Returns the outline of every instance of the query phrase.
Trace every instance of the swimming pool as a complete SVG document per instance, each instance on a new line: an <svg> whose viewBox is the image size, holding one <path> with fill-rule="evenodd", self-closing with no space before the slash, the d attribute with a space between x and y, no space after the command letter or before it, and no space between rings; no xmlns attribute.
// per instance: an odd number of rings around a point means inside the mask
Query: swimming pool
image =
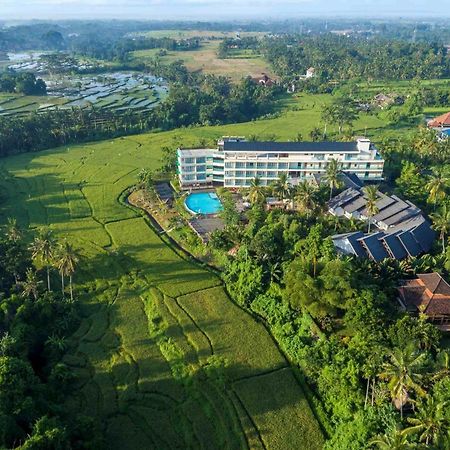
<svg viewBox="0 0 450 450"><path fill-rule="evenodd" d="M199 192L197 193L193 193L188 195L185 201L185 205L187 209L191 212L195 214L215 214L219 212L223 209L222 204L220 200L215 193L211 192Z"/></svg>

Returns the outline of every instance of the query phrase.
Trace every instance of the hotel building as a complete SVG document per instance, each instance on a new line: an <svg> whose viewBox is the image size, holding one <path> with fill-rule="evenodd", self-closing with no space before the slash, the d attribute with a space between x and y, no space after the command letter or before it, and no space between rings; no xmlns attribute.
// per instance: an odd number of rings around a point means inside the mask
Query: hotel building
<svg viewBox="0 0 450 450"><path fill-rule="evenodd" d="M330 160L334 159L339 161L341 170L356 174L362 181L382 181L384 161L373 143L368 139L360 138L352 142L258 142L248 141L240 137L225 137L218 141L218 147L214 149L178 149L178 173L181 187L186 189L197 186L219 185L232 188L237 187L248 187L253 179L257 177L261 180L261 185L268 185L277 180L282 173L287 174L292 185L306 179L311 179L316 175L324 174Z"/></svg>

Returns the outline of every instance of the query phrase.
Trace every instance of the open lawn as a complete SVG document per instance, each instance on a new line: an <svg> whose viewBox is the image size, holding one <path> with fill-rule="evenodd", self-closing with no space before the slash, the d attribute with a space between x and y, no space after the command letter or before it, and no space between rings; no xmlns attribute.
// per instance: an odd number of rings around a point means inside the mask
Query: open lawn
<svg viewBox="0 0 450 450"><path fill-rule="evenodd" d="M201 71L208 74L221 75L227 76L236 81L247 76L258 76L262 73L273 74L269 65L263 58L256 55L238 54L232 58L224 59L217 58L217 51L220 41L218 40L203 40L199 49L186 51L167 51L166 55L160 57L163 63L170 63L174 61L181 60L190 71ZM134 60L142 62L155 57L160 51L159 49L153 49L149 50L140 50L132 53Z"/></svg>
<svg viewBox="0 0 450 450"><path fill-rule="evenodd" d="M322 448L323 435L297 381L287 363L264 327L231 302L214 274L180 257L159 238L140 213L120 203L121 193L135 182L137 172L141 167L154 168L158 166L162 147L181 141L188 145L231 129L214 127L143 135L14 156L0 160L0 224L13 215L23 227L49 226L58 238L67 237L81 254L81 261L74 280L83 318L81 325L68 342L69 350L64 359L76 376L76 385L65 406L68 412L82 412L94 416L104 433L107 448L116 449L226 449L277 449L293 447L314 450Z"/></svg>

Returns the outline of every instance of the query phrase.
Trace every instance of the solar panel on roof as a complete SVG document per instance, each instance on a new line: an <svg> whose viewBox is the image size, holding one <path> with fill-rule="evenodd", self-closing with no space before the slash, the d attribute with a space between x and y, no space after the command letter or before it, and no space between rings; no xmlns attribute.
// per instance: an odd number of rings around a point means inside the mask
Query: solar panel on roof
<svg viewBox="0 0 450 450"><path fill-rule="evenodd" d="M425 221L417 227L411 230L412 235L424 252L428 252L431 248L435 237L435 233L428 222Z"/></svg>
<svg viewBox="0 0 450 450"><path fill-rule="evenodd" d="M382 239L385 243L388 248L388 249L394 258L400 260L407 257L408 256L407 252L398 238L398 233L393 233L395 234L390 234L383 237Z"/></svg>
<svg viewBox="0 0 450 450"><path fill-rule="evenodd" d="M399 234L398 237L407 251L409 255L413 257L418 256L421 252L422 254L422 249L419 245L410 231L406 231L404 232Z"/></svg>
<svg viewBox="0 0 450 450"><path fill-rule="evenodd" d="M338 152L358 152L357 143L355 142L271 142L259 142L249 141L239 142L225 141L223 145L224 151L256 151L279 152Z"/></svg>
<svg viewBox="0 0 450 450"><path fill-rule="evenodd" d="M375 261L379 262L391 256L389 254L382 244L379 239L384 236L384 233L379 233L375 233L364 238L359 240L367 249L370 255Z"/></svg>
<svg viewBox="0 0 450 450"><path fill-rule="evenodd" d="M347 240L348 240L355 254L356 255L360 257L365 257L367 256L366 252L361 244L358 239L359 239L364 236L364 232L357 232L353 234L348 236Z"/></svg>

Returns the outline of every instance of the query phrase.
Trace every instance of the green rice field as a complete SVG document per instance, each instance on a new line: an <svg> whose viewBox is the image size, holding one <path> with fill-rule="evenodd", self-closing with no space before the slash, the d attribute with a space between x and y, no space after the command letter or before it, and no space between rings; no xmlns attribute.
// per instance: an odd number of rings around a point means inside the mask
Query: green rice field
<svg viewBox="0 0 450 450"><path fill-rule="evenodd" d="M23 227L35 228L49 226L58 238L67 237L81 254L81 261L74 278L76 296L79 300L83 319L79 328L69 340L69 351L63 359L76 376L76 384L64 407L71 413L83 412L95 417L105 437L107 449L275 449L298 448L315 450L323 447L324 435L292 370L265 328L229 299L216 275L182 257L164 243L139 212L128 207L119 201L122 192L135 182L137 172L143 167L154 168L158 166L162 147L181 139L187 145L220 132L231 132L225 127L144 135L15 156L0 160L0 224L13 215Z"/></svg>

